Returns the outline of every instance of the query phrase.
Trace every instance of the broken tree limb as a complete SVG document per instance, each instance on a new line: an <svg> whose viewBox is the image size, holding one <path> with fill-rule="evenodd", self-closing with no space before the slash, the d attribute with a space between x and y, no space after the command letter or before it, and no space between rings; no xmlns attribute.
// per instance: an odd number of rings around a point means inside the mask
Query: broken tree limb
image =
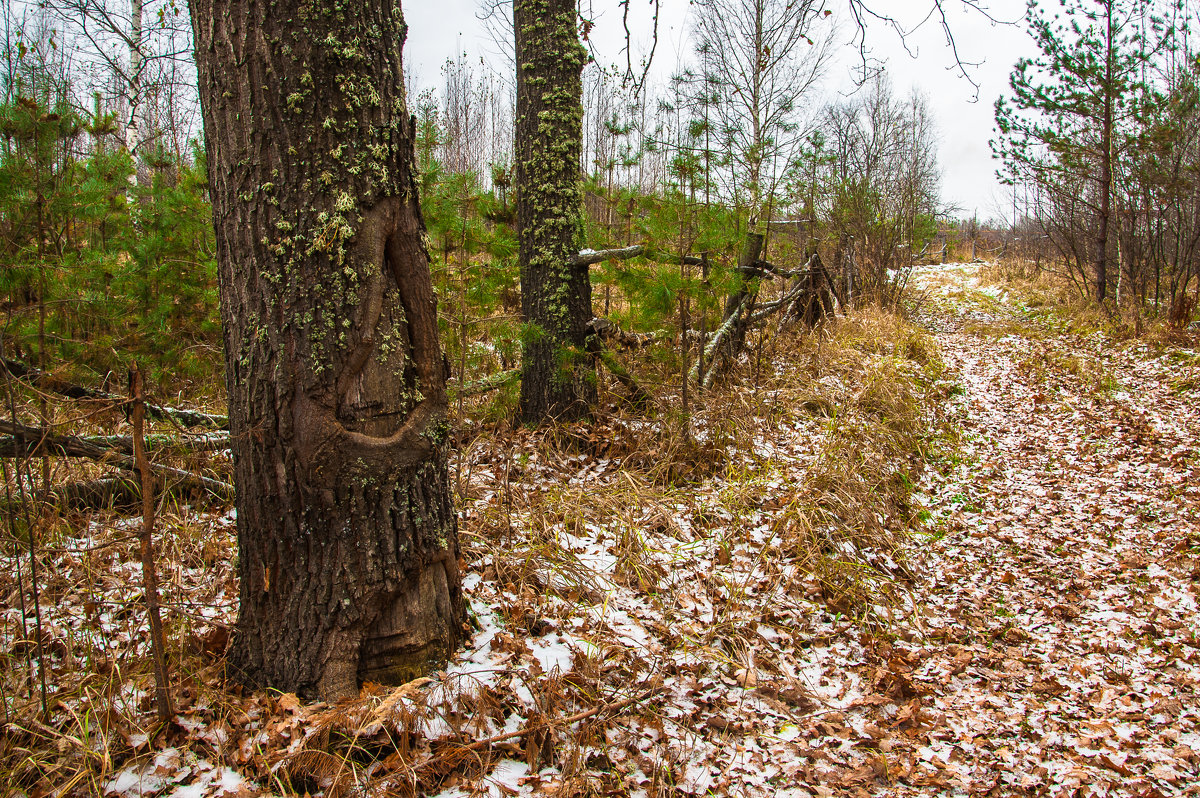
<svg viewBox="0 0 1200 798"><path fill-rule="evenodd" d="M743 304L749 304L749 296L743 298L742 303L726 316L721 326L716 330L704 349L704 358L694 365L689 375L690 379L697 382L704 388L710 388L718 370L717 362L719 349L726 340L730 336L742 313ZM710 364L704 374L700 375L700 364L706 360Z"/></svg>
<svg viewBox="0 0 1200 798"><path fill-rule="evenodd" d="M28 380L34 387L72 399L102 401L117 405L124 405L128 402L127 398L104 391L74 384L22 362L7 358L0 358L0 369L16 378ZM228 417L189 409L150 404L145 404L148 417L162 420L171 419L186 427L201 427L221 430L228 429Z"/></svg>
<svg viewBox="0 0 1200 798"><path fill-rule="evenodd" d="M657 341L657 336L653 334L643 334L624 331L613 321L599 317L594 317L588 324L589 330L595 335L607 342L613 342L625 348L640 348L651 345Z"/></svg>
<svg viewBox="0 0 1200 798"><path fill-rule="evenodd" d="M617 326L606 320L594 318L589 323L590 334L586 337L586 345L589 352L606 367L613 376L628 392L630 401L636 406L643 406L651 402L651 397L640 385L630 372L615 357L604 345L601 334L596 328L597 322L604 322L613 327Z"/></svg>
<svg viewBox="0 0 1200 798"><path fill-rule="evenodd" d="M759 260L754 263L752 267L752 272L761 272L767 276L777 276L787 278L792 278L801 277L815 273L817 270L813 268L814 259L812 257L801 267L797 269L788 269L766 261Z"/></svg>
<svg viewBox="0 0 1200 798"><path fill-rule="evenodd" d="M138 506L141 501L141 492L135 477L118 474L54 486L46 500L58 508L80 512L90 510L106 510L119 507L130 508ZM212 494L195 486L178 482L172 482L165 485L159 493L174 497L183 497L189 494L214 498L217 504L223 504L228 500Z"/></svg>
<svg viewBox="0 0 1200 798"><path fill-rule="evenodd" d="M753 268L760 260L765 238L761 233L748 232L736 267L739 272L747 276L737 291L727 297L722 324L717 329L704 351L707 369L703 375L698 375L698 368L692 369L702 388L709 389L718 374L734 362L743 347L748 326L747 319L753 311L757 298L761 273Z"/></svg>
<svg viewBox="0 0 1200 798"><path fill-rule="evenodd" d="M0 419L0 432L12 436L16 447L28 449L31 456L59 456L82 457L113 465L130 472L138 470L134 459L114 449L99 446L77 437L56 435L44 429L29 427L9 419ZM178 483L179 487L206 491L223 500L231 500L235 493L232 485L183 470L159 464L150 464L154 473L167 481Z"/></svg>
<svg viewBox="0 0 1200 798"><path fill-rule="evenodd" d="M54 505L75 510L102 509L121 506L133 506L141 500L141 490L131 478L119 475L106 477L67 484L53 487L50 492L50 500Z"/></svg>
<svg viewBox="0 0 1200 798"><path fill-rule="evenodd" d="M633 376L616 358L611 352L602 348L594 353L618 382L625 388L629 395L629 401L636 407L643 407L651 401L651 397L640 385Z"/></svg>
<svg viewBox="0 0 1200 798"><path fill-rule="evenodd" d="M643 255L647 248L643 245L635 245L629 247L599 251L591 250L584 250L578 253L573 261L573 265L580 266L588 266L608 260L626 260Z"/></svg>
<svg viewBox="0 0 1200 798"><path fill-rule="evenodd" d="M797 282L779 298L763 304L757 304L757 288L751 286L730 297L722 324L705 343L702 356L689 372L690 379L706 389L711 387L720 371L731 363L740 351L745 334L752 326L760 323L784 308L794 307L806 299L810 300L804 307L804 317L807 322L815 305L825 312L832 308L831 300L825 296L827 290L832 290L832 283L818 255L814 253L800 269L786 269L767 263L774 275L797 278ZM743 260L756 255L753 251L754 241L748 241ZM755 260L755 267L766 262ZM707 361L707 370L700 365Z"/></svg>
<svg viewBox="0 0 1200 798"><path fill-rule="evenodd" d="M598 251L592 250L584 250L578 253L573 261L573 265L580 266L589 266L609 260L626 260L641 256L660 262L681 263L685 265L701 266L703 262L700 257L675 255L664 253L651 249L645 245L641 244L628 247Z"/></svg>
<svg viewBox="0 0 1200 798"><path fill-rule="evenodd" d="M780 298L759 306L747 321L747 326L759 323L784 307L799 301L805 293L812 291L815 281L824 271L818 254L814 253L800 269L786 269L768 264L773 269L772 273L782 277L796 278L796 282Z"/></svg>
<svg viewBox="0 0 1200 798"><path fill-rule="evenodd" d="M808 328L812 328L834 313L834 290L833 282L818 253L814 251L806 265L806 269L793 285L793 291L798 292L788 311L788 318L799 320Z"/></svg>
<svg viewBox="0 0 1200 798"><path fill-rule="evenodd" d="M747 325L753 325L761 322L785 307L799 300L810 286L800 283L791 288L780 298L767 303L760 304L747 320Z"/></svg>

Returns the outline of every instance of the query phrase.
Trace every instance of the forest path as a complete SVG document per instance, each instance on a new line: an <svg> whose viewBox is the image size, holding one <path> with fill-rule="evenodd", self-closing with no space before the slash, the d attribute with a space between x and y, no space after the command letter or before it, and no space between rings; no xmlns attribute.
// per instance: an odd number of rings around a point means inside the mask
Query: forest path
<svg viewBox="0 0 1200 798"><path fill-rule="evenodd" d="M928 794L930 786L974 794L1153 795L1200 794L1200 621L1196 615L1200 559L1200 412L1196 382L1200 355L1191 349L1121 344L1066 333L1054 316L1025 307L1003 290L981 286L977 266L958 264L921 269L914 280L925 296L922 315L963 393L955 398L962 459L926 487L932 539L920 545L917 593L925 617L913 621L917 648L897 644L879 678L895 680L893 694L913 697L891 718L890 735L878 741L900 783L917 786L887 788L890 794Z"/></svg>

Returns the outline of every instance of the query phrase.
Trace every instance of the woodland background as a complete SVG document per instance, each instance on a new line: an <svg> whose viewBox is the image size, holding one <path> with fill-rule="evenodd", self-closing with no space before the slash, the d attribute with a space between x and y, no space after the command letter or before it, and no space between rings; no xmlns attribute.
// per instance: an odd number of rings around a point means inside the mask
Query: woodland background
<svg viewBox="0 0 1200 798"><path fill-rule="evenodd" d="M817 4L697 2L693 55L664 86L634 67L588 64L583 77L584 257L641 244L639 257L599 258L591 269L594 314L608 324L599 413L589 423L528 429L516 423L523 324L513 200L514 90L509 68L460 54L445 61L439 86L409 86L421 200L450 380L454 494L485 640L463 663L524 670L521 676L414 698L367 690L356 709L316 717L290 694L224 692L221 665L236 596L216 256L187 11L172 2L55 0L0 8L0 350L5 374L0 448L5 523L4 730L4 788L28 793L166 793L177 785L201 785L209 794L316 789L338 795L366 771L386 791L450 789L515 757L525 779L550 762L575 794L621 794L620 789L702 794L701 783L748 790L721 758L721 743L752 728L739 703L704 693L714 713L685 712L711 739L695 746L723 775L701 778L664 742L612 754L577 714L599 704L607 717L658 691L764 688L785 729L833 694L796 686L770 643L745 630L786 594L779 628L807 629L847 663L871 662L870 684L896 706L888 718L908 730L923 729L912 642L882 619L916 610L907 540L922 527L940 542L972 504L969 491L923 506L935 474L960 476L964 459L944 405L961 393L927 328L948 314L981 335L1061 335L1148 347L1171 362L1153 389L1188 398L1196 388L1190 326L1200 303L1200 68L1187 31L1197 14L1188 4L1118 2L1031 9L1027 23L1043 58L1015 65L1012 91L998 102L994 148L1013 195L1009 219L964 219L940 199L937 126L926 98L891 86L885 69L863 60L857 93L832 97L822 90L839 28L816 26ZM1012 356L1020 378L1108 397L1136 381L1100 354L1050 348ZM166 651L151 652L138 582L138 501L153 499L158 520ZM765 308L712 382L704 380L706 345L750 282ZM545 642L572 626L574 605L609 603L631 618L644 601L665 612L635 631L609 618L592 630L596 650ZM836 760L838 785L921 783L922 740L912 733L907 778L855 753ZM693 595L670 578L677 552L696 545L695 579L727 568L729 581ZM1006 287L981 294L973 270L939 300L937 266L987 261L980 278ZM711 622L689 632L656 603L669 584ZM795 302L807 269L819 261L828 277L816 319ZM737 47L770 11L779 43L741 58ZM752 233L775 276L738 267ZM166 731L151 721L167 688L180 714ZM471 765L437 748L449 738L483 754ZM850 734L852 711L841 704L823 735ZM131 473L148 461L163 483L152 496ZM1181 755L1175 783L1184 785L1197 760ZM644 633L670 652L647 660ZM996 303L1020 296L1019 322ZM781 557L787 579L773 571L764 552ZM950 346L955 369L972 357ZM974 643L958 638L951 662Z"/></svg>

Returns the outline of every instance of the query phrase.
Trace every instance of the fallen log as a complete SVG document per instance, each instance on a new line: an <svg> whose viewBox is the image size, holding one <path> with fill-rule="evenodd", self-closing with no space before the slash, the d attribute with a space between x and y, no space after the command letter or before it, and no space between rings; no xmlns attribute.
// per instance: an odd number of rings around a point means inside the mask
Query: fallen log
<svg viewBox="0 0 1200 798"><path fill-rule="evenodd" d="M78 511L104 509L133 506L140 502L141 494L138 484L129 478L119 475L77 482L53 487L50 492L50 500L55 506Z"/></svg>
<svg viewBox="0 0 1200 798"><path fill-rule="evenodd" d="M62 456L86 458L112 465L130 472L137 470L134 459L112 448L105 448L78 437L57 435L45 429L30 427L8 419L0 419L0 432L11 436L14 441L14 446L28 451L30 456ZM206 491L223 500L232 500L234 493L233 485L180 469L159 464L151 464L151 469L168 484L173 484L182 489L194 489Z"/></svg>
<svg viewBox="0 0 1200 798"><path fill-rule="evenodd" d="M102 401L117 405L124 405L129 401L126 397L74 384L22 362L7 358L0 358L0 368L15 378L29 381L34 387L72 399ZM171 419L186 427L201 427L222 430L228 429L228 417L195 410L160 405L146 404L148 416L161 420Z"/></svg>
<svg viewBox="0 0 1200 798"><path fill-rule="evenodd" d="M145 436L146 452L192 453L225 450L230 448L230 436L224 432L219 434L208 434L187 438L164 435ZM39 440L25 439L18 441L14 436L1 436L0 441L0 457L12 458L33 456ZM78 436L78 440L97 447L114 450L129 455L133 455L133 445L132 436ZM69 452L64 456L72 456Z"/></svg>
<svg viewBox="0 0 1200 798"><path fill-rule="evenodd" d="M141 491L136 479L119 474L114 474L104 477L52 486L47 501L59 509L80 512L90 510L108 510L116 508L134 508L141 505ZM217 505L228 503L227 498L214 495L200 486L183 482L170 482L160 490L160 494L176 498L197 497L201 500L211 499Z"/></svg>

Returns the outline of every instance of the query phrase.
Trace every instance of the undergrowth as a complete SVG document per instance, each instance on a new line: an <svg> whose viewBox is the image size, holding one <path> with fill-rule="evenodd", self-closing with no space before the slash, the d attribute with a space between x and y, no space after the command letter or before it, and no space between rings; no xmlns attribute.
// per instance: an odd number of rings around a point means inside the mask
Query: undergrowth
<svg viewBox="0 0 1200 798"><path fill-rule="evenodd" d="M1063 269L1043 264L1038 268L1023 260L986 263L980 270L980 278L987 284L1002 286L1013 294L1022 308L1023 316L1049 331L1085 337L1099 335L1111 343L1136 342L1147 344L1158 353L1180 346L1196 346L1198 336L1195 331L1170 322L1169 302L1165 299L1156 306L1152 295L1144 300L1126 287L1118 304L1116 285L1110 287L1111 298L1103 307L1085 293L1083 286Z"/></svg>
<svg viewBox="0 0 1200 798"><path fill-rule="evenodd" d="M395 690L367 684L359 700L329 708L264 691L245 695L223 679L223 655L236 604L231 519L163 507L159 533L177 723L155 726L142 610L126 586L137 581L133 527L114 513L64 519L39 556L50 690L47 715L41 713L29 631L16 625L17 607L6 614L5 734L0 739L0 791L100 794L118 772L151 777L167 750L188 768L228 768L271 791L413 795L479 781L502 759L523 760L531 770L550 766L561 795L671 794L682 777L680 743L691 723L679 708L692 682L743 691L745 711L799 719L826 700L798 674L796 658L804 647L862 634L887 636L889 617L913 610L906 587L913 567L905 556L909 533L921 523L910 499L922 468L956 443L938 408L952 390L932 339L897 316L866 309L814 332L766 330L723 385L699 398L685 416L670 381L672 365L638 374L656 389L653 404L637 411L617 401L591 421L532 430L501 420L463 424L451 473L457 487L465 582L480 632L446 671ZM5 554L14 561L20 544L14 539Z"/></svg>

